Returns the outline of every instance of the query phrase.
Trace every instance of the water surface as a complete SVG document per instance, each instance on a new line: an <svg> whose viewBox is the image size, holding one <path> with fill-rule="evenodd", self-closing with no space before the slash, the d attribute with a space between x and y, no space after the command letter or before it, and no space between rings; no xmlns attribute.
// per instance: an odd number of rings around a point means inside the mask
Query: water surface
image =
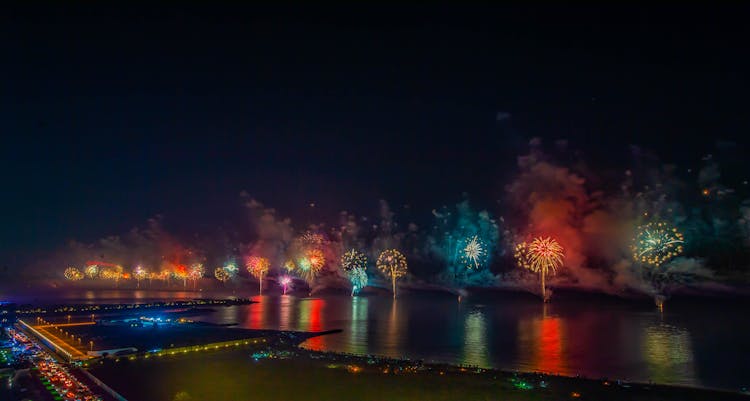
<svg viewBox="0 0 750 401"><path fill-rule="evenodd" d="M707 300L671 301L661 312L648 302L630 302L607 299L559 300L545 306L532 297L513 297L498 295L471 296L459 302L454 296L429 294L410 294L394 300L386 296L338 296L304 297L273 295L256 296L233 294L250 297L259 303L221 307L199 319L217 323L235 323L244 328L316 331L342 328L342 333L314 338L303 344L307 348L361 354L372 354L525 371L539 371L596 378L605 377L639 381L721 388L736 390L750 384L750 323L747 319L747 305L729 301ZM190 291L162 291L102 290L26 295L12 300L27 302L144 302L156 299L189 299L206 295ZM214 296L227 296L232 294L210 294Z"/></svg>

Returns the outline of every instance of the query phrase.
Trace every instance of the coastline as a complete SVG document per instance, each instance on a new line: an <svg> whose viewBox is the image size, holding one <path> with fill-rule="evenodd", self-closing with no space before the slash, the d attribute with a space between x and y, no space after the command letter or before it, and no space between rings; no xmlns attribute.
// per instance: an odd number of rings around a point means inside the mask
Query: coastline
<svg viewBox="0 0 750 401"><path fill-rule="evenodd" d="M92 373L106 383L113 381L111 385L129 399L143 399L143 395L123 385L117 374L127 376L140 372L157 372L190 367L199 362L201 369L192 374L211 375L210 367L228 365L243 377L266 376L282 377L296 371L307 372L303 377L295 376L295 385L316 390L308 393L312 398L296 397L300 399L318 400L318 394L327 394L323 389L329 380L335 380L336 385L342 392L337 399L379 399L383 397L393 400L408 400L408 394L418 390L427 399L442 399L443 386L454 387L463 394L463 399L483 399L491 393L498 397L493 399L535 400L539 399L622 400L750 400L750 395L725 390L574 377L528 372L518 372L447 364L429 363L414 360L307 350L303 348L290 346L266 348L244 352L226 350L204 355L199 361L189 355L178 355L156 360L108 360L91 367ZM371 394L358 387L364 380L373 380L387 387ZM198 399L209 390L191 386L186 382L179 387ZM278 391L273 385L253 382L252 387L260 393ZM215 400L232 399L223 397L219 393L213 393ZM324 333L309 333L313 336ZM176 380L172 374L169 380Z"/></svg>

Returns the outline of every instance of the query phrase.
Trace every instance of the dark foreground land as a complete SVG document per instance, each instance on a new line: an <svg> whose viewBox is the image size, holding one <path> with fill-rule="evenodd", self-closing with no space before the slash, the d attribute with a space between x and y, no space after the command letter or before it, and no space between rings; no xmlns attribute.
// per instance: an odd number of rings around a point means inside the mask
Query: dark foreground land
<svg viewBox="0 0 750 401"><path fill-rule="evenodd" d="M750 397L740 394L688 388L619 383L602 380L590 380L532 374L523 374L402 361L290 349L286 351L226 351L130 360L126 358L95 363L90 367L90 371L129 400L154 401L190 400L194 401L251 400L478 400L679 400L750 400Z"/></svg>

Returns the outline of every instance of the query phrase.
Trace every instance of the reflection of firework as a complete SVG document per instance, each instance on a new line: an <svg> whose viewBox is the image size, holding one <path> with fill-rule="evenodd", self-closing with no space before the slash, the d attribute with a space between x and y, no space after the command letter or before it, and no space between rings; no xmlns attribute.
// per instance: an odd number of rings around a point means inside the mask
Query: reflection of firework
<svg viewBox="0 0 750 401"><path fill-rule="evenodd" d="M352 285L352 295L362 289L367 285L368 279L366 271L362 268L357 267L347 271L347 276Z"/></svg>
<svg viewBox="0 0 750 401"><path fill-rule="evenodd" d="M684 237L677 229L664 222L652 222L645 225L638 227L637 233L631 246L633 257L635 261L648 266L657 267L683 252Z"/></svg>
<svg viewBox="0 0 750 401"><path fill-rule="evenodd" d="M475 235L465 240L465 245L462 250L461 259L464 265L469 269L479 269L485 262L487 254L486 248L483 241L476 235Z"/></svg>
<svg viewBox="0 0 750 401"><path fill-rule="evenodd" d="M545 302L549 299L545 284L545 277L549 274L553 274L562 265L563 249L555 239L549 238L537 237L529 244L524 242L516 245L514 256L520 267L539 273L541 279L542 297Z"/></svg>
<svg viewBox="0 0 750 401"><path fill-rule="evenodd" d="M77 268L73 267L69 267L64 270L64 277L68 280L72 281L76 281L80 280L84 278L84 274Z"/></svg>
<svg viewBox="0 0 750 401"><path fill-rule="evenodd" d="M347 272L357 269L364 270L367 268L367 258L364 253L358 251L353 248L342 255L341 260L341 265L343 269Z"/></svg>
<svg viewBox="0 0 750 401"><path fill-rule="evenodd" d="M262 291L263 276L268 272L270 264L269 260L267 258L258 256L249 257L246 265L248 272L259 280L259 292L263 293Z"/></svg>
<svg viewBox="0 0 750 401"><path fill-rule="evenodd" d="M376 266L383 274L391 279L394 299L396 296L396 280L400 277L404 276L407 272L407 262L405 256L397 250L393 249L382 251L377 260Z"/></svg>
<svg viewBox="0 0 750 401"><path fill-rule="evenodd" d="M223 267L217 267L214 271L214 275L216 279L223 283L224 282L228 281L231 277L229 272Z"/></svg>

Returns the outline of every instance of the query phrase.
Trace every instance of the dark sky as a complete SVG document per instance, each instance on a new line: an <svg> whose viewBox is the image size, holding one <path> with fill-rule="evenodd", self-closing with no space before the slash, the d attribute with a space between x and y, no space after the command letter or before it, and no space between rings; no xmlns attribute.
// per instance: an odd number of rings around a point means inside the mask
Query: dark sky
<svg viewBox="0 0 750 401"><path fill-rule="evenodd" d="M638 144L673 162L690 163L711 150L718 138L747 146L748 120L748 7L723 9L677 6L659 8L481 7L261 8L227 5L130 7L35 5L20 2L0 9L1 62L0 115L3 220L0 229L0 266L78 238L86 241L127 230L160 212L174 231L189 235L246 220L238 193L243 190L295 219L310 218L309 202L316 202L318 215L325 218L343 209L375 215L380 197L428 214L430 208L458 201L465 190L481 205L493 208L529 138L566 139L596 163L616 165L627 158L627 145ZM509 113L511 117L497 121L498 113Z"/></svg>

